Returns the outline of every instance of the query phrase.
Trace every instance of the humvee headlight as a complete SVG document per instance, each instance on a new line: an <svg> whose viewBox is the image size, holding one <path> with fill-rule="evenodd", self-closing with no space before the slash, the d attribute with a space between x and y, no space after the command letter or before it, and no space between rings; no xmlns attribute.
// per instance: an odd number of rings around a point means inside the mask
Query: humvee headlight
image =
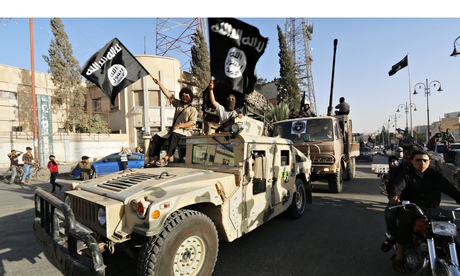
<svg viewBox="0 0 460 276"><path fill-rule="evenodd" d="M106 211L104 207L100 207L97 214L97 218L100 225L104 227L106 224Z"/></svg>
<svg viewBox="0 0 460 276"><path fill-rule="evenodd" d="M231 126L231 132L233 135L237 135L238 134L243 130L242 123L240 122L236 123L233 123Z"/></svg>
<svg viewBox="0 0 460 276"><path fill-rule="evenodd" d="M136 213L139 218L144 219L146 216L147 210L150 204L150 202L146 201L143 199L136 199L131 202L132 209L133 209Z"/></svg>

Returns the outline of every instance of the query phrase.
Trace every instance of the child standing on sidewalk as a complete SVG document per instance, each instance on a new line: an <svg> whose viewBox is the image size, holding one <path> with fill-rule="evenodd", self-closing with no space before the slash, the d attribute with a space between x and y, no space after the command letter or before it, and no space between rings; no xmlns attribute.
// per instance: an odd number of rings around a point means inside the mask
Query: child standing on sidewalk
<svg viewBox="0 0 460 276"><path fill-rule="evenodd" d="M62 185L55 182L58 174L59 174L58 169L59 162L56 160L54 155L50 155L49 157L50 161L48 162L47 166L50 172L50 184L52 184L52 189L51 193L55 193L56 186L58 186L60 191L62 190Z"/></svg>

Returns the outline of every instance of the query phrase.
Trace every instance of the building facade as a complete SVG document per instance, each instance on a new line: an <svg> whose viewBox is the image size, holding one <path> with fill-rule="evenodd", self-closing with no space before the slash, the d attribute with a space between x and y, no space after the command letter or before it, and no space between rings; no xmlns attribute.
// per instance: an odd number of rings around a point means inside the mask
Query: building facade
<svg viewBox="0 0 460 276"><path fill-rule="evenodd" d="M33 107L31 78L31 71L0 64L0 152L4 153L4 158L0 158L0 166L5 167L10 163L6 155L12 149L24 151L27 146L33 146L36 153L42 163L46 162L49 154L55 154L61 162L78 162L83 154L95 158L118 151L123 146L128 146L134 150L137 146L145 147L145 141L156 132L172 124L174 114L174 110L149 75L131 85L118 94L114 107L110 103L110 99L96 86L89 82L84 82L88 89L86 97L86 110L81 112L87 112L91 115L97 114L108 123L112 133L108 134L74 133L64 133L63 128L63 122L66 117L62 110L52 110L51 99L54 86L50 74L35 72L35 80L36 108ZM182 87L187 86L193 89L191 75L180 70L180 63L177 59L150 55L138 55L138 60L152 76L160 80L170 92L177 95ZM38 132L38 137L34 140L34 131ZM144 114L144 106L147 106L148 113ZM36 119L33 115L35 109Z"/></svg>

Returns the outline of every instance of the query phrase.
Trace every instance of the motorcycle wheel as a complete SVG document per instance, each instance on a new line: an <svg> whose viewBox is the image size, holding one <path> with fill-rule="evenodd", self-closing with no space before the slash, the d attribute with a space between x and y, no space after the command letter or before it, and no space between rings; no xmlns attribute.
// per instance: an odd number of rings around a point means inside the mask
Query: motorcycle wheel
<svg viewBox="0 0 460 276"><path fill-rule="evenodd" d="M439 259L437 262L437 270L438 270L436 275L443 276L460 276L460 272L459 267L458 267L455 265L449 260Z"/></svg>

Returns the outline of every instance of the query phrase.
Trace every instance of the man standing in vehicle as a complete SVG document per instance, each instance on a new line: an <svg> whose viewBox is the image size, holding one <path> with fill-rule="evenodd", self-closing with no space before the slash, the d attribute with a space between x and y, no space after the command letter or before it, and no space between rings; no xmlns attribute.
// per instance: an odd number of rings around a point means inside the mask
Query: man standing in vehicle
<svg viewBox="0 0 460 276"><path fill-rule="evenodd" d="M335 109L339 109L335 111L336 116L337 115L348 115L350 111L350 105L346 102L344 97L341 97L339 100L339 105L338 103L335 107Z"/></svg>
<svg viewBox="0 0 460 276"><path fill-rule="evenodd" d="M211 105L216 109L217 114L219 118L219 123L222 128L222 131L228 132L231 128L231 124L227 122L233 118L237 117L242 118L244 114L239 114L235 111L236 101L236 97L232 94L227 95L227 103L226 108L220 104L215 100L214 91L214 82L211 78L209 86L209 97Z"/></svg>
<svg viewBox="0 0 460 276"><path fill-rule="evenodd" d="M455 138L453 134L452 133L450 128L447 128L445 133L444 134L443 140L444 140L450 143L455 143Z"/></svg>
<svg viewBox="0 0 460 276"><path fill-rule="evenodd" d="M305 103L302 110L302 117L316 117L316 114L312 111L310 107L310 103L309 101L305 101Z"/></svg>

